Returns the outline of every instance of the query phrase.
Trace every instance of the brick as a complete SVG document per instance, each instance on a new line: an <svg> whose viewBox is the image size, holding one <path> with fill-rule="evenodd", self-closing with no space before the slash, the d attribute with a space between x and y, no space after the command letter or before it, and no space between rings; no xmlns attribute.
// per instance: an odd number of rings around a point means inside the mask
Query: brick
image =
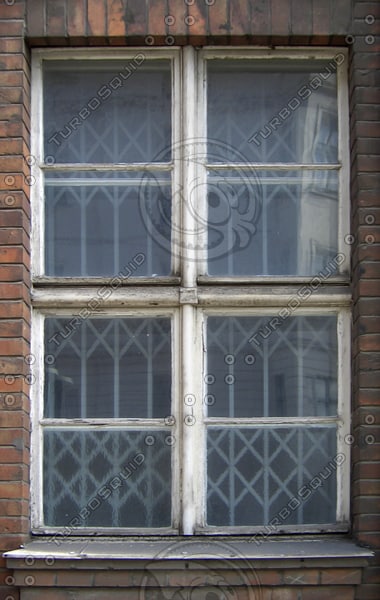
<svg viewBox="0 0 380 600"><path fill-rule="evenodd" d="M3 263L22 263L25 257L25 250L19 246L11 247L13 246L6 247L2 246L4 247L0 247L0 261Z"/></svg>
<svg viewBox="0 0 380 600"><path fill-rule="evenodd" d="M358 249L358 257L360 261L364 260L365 261L380 261L380 244L361 244Z"/></svg>
<svg viewBox="0 0 380 600"><path fill-rule="evenodd" d="M2 446L0 446L1 458L1 463L19 463L21 455L20 450L27 448L29 444L29 433L25 430L9 429L1 432L1 440ZM9 452L8 452L10 450L14 450L18 452ZM7 448L4 446L9 446L12 448Z"/></svg>
<svg viewBox="0 0 380 600"><path fill-rule="evenodd" d="M358 496L373 495L380 495L380 481L375 480L366 480L362 479L355 482L353 486L353 493Z"/></svg>
<svg viewBox="0 0 380 600"><path fill-rule="evenodd" d="M27 69L27 65L26 65L24 56L21 54L11 54L0 54L0 68L4 71L15 71L20 70Z"/></svg>
<svg viewBox="0 0 380 600"><path fill-rule="evenodd" d="M9 36L14 36L21 37L23 33L24 25L23 21L19 20L5 20L0 22L0 37L6 36L11 37Z"/></svg>
<svg viewBox="0 0 380 600"><path fill-rule="evenodd" d="M106 13L105 2L101 0L88 0L88 27L89 35L95 37L100 36L104 36L106 33Z"/></svg>
<svg viewBox="0 0 380 600"><path fill-rule="evenodd" d="M380 498L375 496L356 496L353 500L352 506L353 510L353 515L370 514L378 514Z"/></svg>
<svg viewBox="0 0 380 600"><path fill-rule="evenodd" d="M4 356L17 356L21 353L24 348L24 344L25 340L22 338L17 339L11 338L0 339L0 354Z"/></svg>
<svg viewBox="0 0 380 600"><path fill-rule="evenodd" d="M0 3L0 20L7 19L23 19L25 14L25 2L16 2L12 3Z"/></svg>
<svg viewBox="0 0 380 600"><path fill-rule="evenodd" d="M0 300L16 300L23 299L26 303L30 303L30 290L22 283L15 283L17 284L9 283L3 283L0 287Z"/></svg>
<svg viewBox="0 0 380 600"><path fill-rule="evenodd" d="M175 36L184 36L187 31L187 26L185 20L187 13L187 8L186 4L181 2L177 2L177 0L168 0L168 8L167 15L173 18L175 23L167 25L167 34ZM168 22L171 23L171 21Z"/></svg>
<svg viewBox="0 0 380 600"><path fill-rule="evenodd" d="M230 30L232 36L237 36L246 35L250 33L250 13L248 4L247 0L237 0L230 3L229 6L230 14L229 12Z"/></svg>
<svg viewBox="0 0 380 600"><path fill-rule="evenodd" d="M141 2L138 0L128 0L126 12L126 18L127 32L128 36L143 36L148 33L147 26L147 17L146 4Z"/></svg>
<svg viewBox="0 0 380 600"><path fill-rule="evenodd" d="M283 584L283 573L279 570L268 569L264 569L257 572L257 578L261 586L272 585L270 586L275 586Z"/></svg>
<svg viewBox="0 0 380 600"><path fill-rule="evenodd" d="M11 337L24 337L29 335L30 327L28 323L21 319L15 320L0 320L0 334L2 338Z"/></svg>
<svg viewBox="0 0 380 600"><path fill-rule="evenodd" d="M299 594L300 594L299 590L281 587L282 588L275 588L271 593L271 588L264 588L264 587L260 590L265 600L268 598L268 600L299 600Z"/></svg>
<svg viewBox="0 0 380 600"><path fill-rule="evenodd" d="M5 465L1 464L0 467L0 481L18 481L24 479L24 469L19 465ZM0 509L0 514L2 514L1 511Z"/></svg>
<svg viewBox="0 0 380 600"><path fill-rule="evenodd" d="M358 585L361 581L361 569L333 568L321 571L320 583L323 585Z"/></svg>
<svg viewBox="0 0 380 600"><path fill-rule="evenodd" d="M353 480L362 479L377 479L380 475L380 464L377 460L373 462L366 462L358 463L354 465L353 476ZM380 512L380 505L379 510Z"/></svg>
<svg viewBox="0 0 380 600"><path fill-rule="evenodd" d="M126 33L126 29L125 14L124 4L123 0L107 0L106 7L107 5L107 32L109 37L125 37Z"/></svg>
<svg viewBox="0 0 380 600"><path fill-rule="evenodd" d="M360 154L369 154L376 155L376 154L380 155L380 139L370 139L362 138L357 140L356 151Z"/></svg>
<svg viewBox="0 0 380 600"><path fill-rule="evenodd" d="M380 266L379 262L372 262L364 261L360 263L359 264L358 271L359 271L356 276L362 278L362 279L367 278L371 279L379 275L380 267Z"/></svg>
<svg viewBox="0 0 380 600"><path fill-rule="evenodd" d="M319 587L311 588L302 588L302 600L331 600L331 598L336 598L340 600L354 600L355 594L355 588L347 586L334 585L334 586Z"/></svg>
<svg viewBox="0 0 380 600"><path fill-rule="evenodd" d="M9 190L5 191L0 191L0 206L3 210L1 212L1 218L2 220L6 212L4 211L13 210L17 208L21 208L25 212L29 220L30 216L30 204L29 200L27 196L24 192L13 190Z"/></svg>
<svg viewBox="0 0 380 600"><path fill-rule="evenodd" d="M375 279L369 280L363 280L359 281L357 288L358 292L361 297L376 297L380 296L380 281Z"/></svg>
<svg viewBox="0 0 380 600"><path fill-rule="evenodd" d="M361 351L379 351L380 349L380 335L378 334L371 334L369 335L361 336L359 339L359 344L358 344L360 352Z"/></svg>
<svg viewBox="0 0 380 600"><path fill-rule="evenodd" d="M22 155L23 152L24 142L21 138L12 139L6 138L8 139L0 139L0 155L2 156L7 155L18 154ZM0 91L0 101L3 101L3 96L2 91ZM16 101L18 102L23 99L21 98ZM11 87L10 92L14 91Z"/></svg>
<svg viewBox="0 0 380 600"><path fill-rule="evenodd" d="M269 6L270 8L270 3L266 0L257 0L253 3L251 3L251 33L254 35L260 36L271 35L271 20Z"/></svg>
<svg viewBox="0 0 380 600"><path fill-rule="evenodd" d="M271 25L272 35L289 35L290 31L291 12L289 0L271 0Z"/></svg>
<svg viewBox="0 0 380 600"><path fill-rule="evenodd" d="M208 30L211 36L219 36L228 34L230 29L229 20L229 15L227 5L227 0L221 0L208 7ZM205 11L203 10L202 3L199 3L189 7L189 15L193 15L196 20L196 31L191 30L198 35L202 35L206 32L207 24L207 16Z"/></svg>
<svg viewBox="0 0 380 600"><path fill-rule="evenodd" d="M313 35L325 35L330 33L330 27L331 23L330 18L330 4L329 0L313 0L312 15L312 21Z"/></svg>
<svg viewBox="0 0 380 600"><path fill-rule="evenodd" d="M148 30L151 35L156 36L161 36L162 39L166 34L167 29L165 21L165 18L167 14L167 7L166 0L149 0L148 23Z"/></svg>
<svg viewBox="0 0 380 600"><path fill-rule="evenodd" d="M366 583L375 583L380 584L380 566L375 566L377 567L369 567L364 570L363 577L363 582Z"/></svg>
<svg viewBox="0 0 380 600"><path fill-rule="evenodd" d="M370 406L376 404L376 400L378 399L378 392L377 390L365 389L361 389L358 394L358 403L362 406Z"/></svg>
<svg viewBox="0 0 380 600"><path fill-rule="evenodd" d="M356 135L359 137L373 137L378 138L380 135L380 123L373 123L369 122L357 121L356 124Z"/></svg>
<svg viewBox="0 0 380 600"><path fill-rule="evenodd" d="M0 428L18 428L18 427L26 429L29 427L29 423L27 415L22 411L3 411L0 415Z"/></svg>
<svg viewBox="0 0 380 600"><path fill-rule="evenodd" d="M57 586L60 587L69 583L71 587L72 586L78 587L80 586L89 587L91 588L94 584L94 580L95 574L90 571L84 572L72 571L66 572L57 571L56 578L57 576Z"/></svg>
<svg viewBox="0 0 380 600"><path fill-rule="evenodd" d="M364 86L375 86L373 87L379 86L380 80L380 74L378 71L366 69L355 69L352 75L351 80L354 85L359 87Z"/></svg>
<svg viewBox="0 0 380 600"><path fill-rule="evenodd" d="M358 171L365 172L378 172L380 168L380 161L378 156L373 156L357 155L357 167Z"/></svg>
<svg viewBox="0 0 380 600"><path fill-rule="evenodd" d="M354 11L353 15L355 19L365 19L366 16L370 14L380 19L380 7L378 2L372 1L360 1L358 2L354 2Z"/></svg>
<svg viewBox="0 0 380 600"><path fill-rule="evenodd" d="M33 2L26 2L26 34L29 38L36 37L44 37L45 33L45 0L33 0Z"/></svg>
<svg viewBox="0 0 380 600"><path fill-rule="evenodd" d="M317 569L302 568L300 569L285 569L282 576L283 584L300 586L303 585L318 585L320 577L319 573ZM260 572L259 577L260 582L265 586L266 582L261 580L262 574L265 575L265 569L263 573Z"/></svg>
<svg viewBox="0 0 380 600"><path fill-rule="evenodd" d="M33 572L34 582L34 586L42 586L55 587L57 584L57 576L55 572L42 572L35 570ZM30 575L30 571L24 571L20 572L16 572L16 584L23 585L26 576ZM110 594L112 599L112 592L111 594Z"/></svg>
<svg viewBox="0 0 380 600"><path fill-rule="evenodd" d="M379 598L379 585L376 585L362 584L359 589L356 596L356 600L378 600Z"/></svg>
<svg viewBox="0 0 380 600"><path fill-rule="evenodd" d="M380 527L380 515L359 515L354 519L353 528L355 532L368 532L379 531Z"/></svg>
<svg viewBox="0 0 380 600"><path fill-rule="evenodd" d="M69 36L74 37L85 37L86 33L86 20L84 0L67 0L67 32Z"/></svg>
<svg viewBox="0 0 380 600"><path fill-rule="evenodd" d="M8 534L21 533L28 529L28 520L23 517L16 518L14 517L0 517L0 531L4 534Z"/></svg>
<svg viewBox="0 0 380 600"><path fill-rule="evenodd" d="M2 490L1 495L3 499L29 499L29 485L24 482L13 483L3 482L2 485ZM0 540L3 547L10 549L3 536Z"/></svg>
<svg viewBox="0 0 380 600"><path fill-rule="evenodd" d="M380 89L373 89L366 87L355 87L355 103L371 104L375 104L380 102Z"/></svg>
<svg viewBox="0 0 380 600"><path fill-rule="evenodd" d="M372 210L365 209L358 207L357 211L356 211L355 215L359 220L359 224L366 226L372 225L373 226L380 225L380 208L372 208ZM370 141L369 139L365 141Z"/></svg>
<svg viewBox="0 0 380 600"><path fill-rule="evenodd" d="M378 106L370 104L364 104L356 103L355 108L355 112L356 122L361 121L372 121L379 122L380 118L380 111ZM358 87L364 87L363 85Z"/></svg>
<svg viewBox="0 0 380 600"><path fill-rule="evenodd" d="M295 36L309 36L313 33L312 22L312 0L306 0L301 3L297 0L291 0L291 33Z"/></svg>
<svg viewBox="0 0 380 600"><path fill-rule="evenodd" d="M13 302L11 303L3 301L0 301L0 318L11 318L26 317L29 311L27 305L23 301Z"/></svg>
<svg viewBox="0 0 380 600"><path fill-rule="evenodd" d="M8 88L3 88L0 92L0 104L19 104L23 102L26 95L26 91L23 87ZM16 142L16 140L11 140L3 140L4 143L6 141L11 142L13 141ZM9 152L4 152L4 154L12 153L12 151L7 151Z"/></svg>
<svg viewBox="0 0 380 600"><path fill-rule="evenodd" d="M20 265L0 265L0 282L4 282L8 281L13 282L21 282L25 279L26 285L30 285L30 276L28 271Z"/></svg>
<svg viewBox="0 0 380 600"><path fill-rule="evenodd" d="M3 53L21 53L23 50L23 44L22 39L18 38L14 38L8 37L10 38L3 37L5 38L0 39L0 52Z"/></svg>
<svg viewBox="0 0 380 600"><path fill-rule="evenodd" d="M380 443L373 443L373 436L371 431L370 438L371 443L368 443L368 432L364 433L356 433L355 440L356 438L356 445L353 446L353 454L355 462L360 461L380 461ZM355 490L356 495L361 495L361 490Z"/></svg>
<svg viewBox="0 0 380 600"><path fill-rule="evenodd" d="M7 229L3 228L5 229L0 229L0 245L23 245L27 248L29 245L29 237L25 234L27 233L20 228L14 229Z"/></svg>
<svg viewBox="0 0 380 600"><path fill-rule="evenodd" d="M56 37L63 37L67 35L66 28L66 4L65 0L54 0L54 2L47 2L46 5L47 16L46 25L46 31L48 36Z"/></svg>

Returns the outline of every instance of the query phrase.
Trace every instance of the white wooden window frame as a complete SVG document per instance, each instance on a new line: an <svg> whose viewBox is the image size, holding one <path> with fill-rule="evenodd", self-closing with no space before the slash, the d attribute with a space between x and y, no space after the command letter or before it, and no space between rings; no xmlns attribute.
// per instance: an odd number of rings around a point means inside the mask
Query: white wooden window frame
<svg viewBox="0 0 380 600"><path fill-rule="evenodd" d="M150 169L151 164L117 165L48 165L44 165L42 61L75 59L100 61L110 59L127 62L140 52L149 60L169 59L172 63L172 142L174 150L172 176L173 192L181 190L181 202L174 201L172 219L175 230L181 232L182 257L173 252L171 277L131 277L102 305L102 317L139 317L170 316L173 324L173 388L172 411L175 420L170 429L178 441L173 450L173 527L164 529L123 529L97 528L95 533L114 534L235 534L261 531L262 527L207 527L205 521L206 485L206 460L205 433L207 425L214 420L205 416L203 380L203 328L206 315L241 316L272 315L292 299L300 285L312 281L311 277L208 277L203 257L196 254L192 243L196 225L192 212L183 209L189 200L194 181L206 183L207 164L186 160L188 154L194 156L201 140L206 140L206 61L216 59L267 60L290 59L310 61L321 59L332 60L339 53L345 60L337 69L338 141L338 163L330 167L339 173L338 250L345 256L339 274L330 277L295 315L336 315L338 320L338 415L333 418L218 419L219 423L261 427L280 423L333 422L338 425L337 452L342 452L347 459L337 469L337 524L284 526L283 531L296 532L335 531L347 530L349 517L350 452L345 439L350 430L350 333L349 248L344 239L349 231L349 167L347 53L343 49L283 48L254 50L250 48L209 48L202 50L183 48L73 49L34 49L32 59L32 172L35 183L31 189L32 217L32 279L33 285L32 354L35 360L31 366L34 384L31 388L32 423L31 458L32 502L32 530L36 533L52 534L63 531L61 527L46 527L43 522L42 505L42 429L53 420L43 419L44 359L43 324L45 318L74 315L96 295L97 285L110 282L103 278L68 278L46 277L44 273L44 172L58 170L103 170ZM89 420L87 424L98 427L163 427L160 419ZM286 170L290 165L261 163L248 166L268 170ZM197 214L204 216L207 209L200 194L196 199ZM298 169L324 169L325 165L296 164ZM85 528L74 530L79 534L92 534L94 530ZM170 170L167 164L155 164L154 169ZM188 417L195 417L194 426L185 425ZM77 427L78 423L66 419L64 425ZM190 397L197 399L191 406L185 400ZM186 141L182 155L181 140Z"/></svg>

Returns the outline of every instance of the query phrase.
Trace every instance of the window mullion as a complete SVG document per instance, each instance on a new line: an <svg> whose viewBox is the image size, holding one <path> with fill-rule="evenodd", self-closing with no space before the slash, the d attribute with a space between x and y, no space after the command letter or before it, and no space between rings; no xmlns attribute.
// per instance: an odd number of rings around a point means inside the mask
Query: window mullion
<svg viewBox="0 0 380 600"><path fill-rule="evenodd" d="M183 51L183 138L181 163L183 167L183 195L182 218L182 286L187 287L195 287L197 271L196 236L197 232L196 215L197 211L195 193L197 189L196 157L198 150L198 146L195 139L196 131L197 106L196 101L196 61L195 50L188 45Z"/></svg>

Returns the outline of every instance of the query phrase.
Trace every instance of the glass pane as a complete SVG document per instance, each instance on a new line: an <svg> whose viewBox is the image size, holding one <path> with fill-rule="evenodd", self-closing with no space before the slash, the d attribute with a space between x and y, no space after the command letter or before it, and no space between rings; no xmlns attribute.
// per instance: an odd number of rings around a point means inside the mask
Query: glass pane
<svg viewBox="0 0 380 600"><path fill-rule="evenodd" d="M335 170L274 172L258 171L245 172L216 170L209 173L208 214L208 274L217 276L258 276L262 275L285 276L313 276L328 271L336 272L342 255L338 255L338 176Z"/></svg>
<svg viewBox="0 0 380 600"><path fill-rule="evenodd" d="M152 275L168 275L171 271L170 259L171 223L170 175L162 173L158 175L143 173L131 174L116 172L47 173L45 186L46 274L52 276L102 276L107 277L117 275L121 277ZM159 228L161 236L158 241L152 224Z"/></svg>
<svg viewBox="0 0 380 600"><path fill-rule="evenodd" d="M169 318L115 318L109 319L80 317L89 313L82 310L79 316L64 318L46 318L45 323L45 418L163 418L171 414L171 325Z"/></svg>
<svg viewBox="0 0 380 600"><path fill-rule="evenodd" d="M208 408L208 415L212 417L249 417L334 416L337 412L337 326L336 316L289 316L292 309L282 309L276 314L259 317L207 317L207 371L205 375L206 388L204 402Z"/></svg>
<svg viewBox="0 0 380 600"><path fill-rule="evenodd" d="M290 60L277 61L219 60L209 60L208 65L208 113L209 163L253 162L318 163L337 163L337 117L336 64L334 60L309 62ZM215 140L223 142L225 149L223 156L213 150Z"/></svg>
<svg viewBox="0 0 380 600"><path fill-rule="evenodd" d="M45 524L51 526L65 526L71 531L78 527L163 527L171 525L171 442L168 432L161 430L139 431L104 430L44 429L44 510Z"/></svg>
<svg viewBox="0 0 380 600"><path fill-rule="evenodd" d="M282 427L254 429L250 428L208 428L208 469L207 524L221 526L266 525L273 519L277 518L277 533L282 525L332 523L336 521L336 469L343 455L336 455L336 426L318 426L314 427Z"/></svg>
<svg viewBox="0 0 380 600"><path fill-rule="evenodd" d="M146 61L143 53L136 53L135 58L124 61L47 61L44 65L44 149L47 162L66 163L123 163L161 161L160 154L171 145L171 84L170 61Z"/></svg>

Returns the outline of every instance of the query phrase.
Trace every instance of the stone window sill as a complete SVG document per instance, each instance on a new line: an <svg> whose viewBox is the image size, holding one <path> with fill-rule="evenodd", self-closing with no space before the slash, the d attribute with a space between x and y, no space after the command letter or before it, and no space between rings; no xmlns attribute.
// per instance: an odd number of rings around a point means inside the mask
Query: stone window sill
<svg viewBox="0 0 380 600"><path fill-rule="evenodd" d="M353 587L361 583L362 569L373 555L370 550L358 546L345 536L302 536L267 539L259 544L241 537L149 539L135 539L105 538L100 539L76 538L57 540L36 538L22 548L5 553L7 566L14 571L14 584L21 588L30 587L27 598L44 597L41 592L48 587L65 588L85 592L85 588L100 588L104 590L112 588L128 588L133 599L140 589L161 590L192 589L199 586L205 591L234 587L265 590L276 586L279 593L288 589L301 590L305 586L334 586L335 597L353 598Z"/></svg>

